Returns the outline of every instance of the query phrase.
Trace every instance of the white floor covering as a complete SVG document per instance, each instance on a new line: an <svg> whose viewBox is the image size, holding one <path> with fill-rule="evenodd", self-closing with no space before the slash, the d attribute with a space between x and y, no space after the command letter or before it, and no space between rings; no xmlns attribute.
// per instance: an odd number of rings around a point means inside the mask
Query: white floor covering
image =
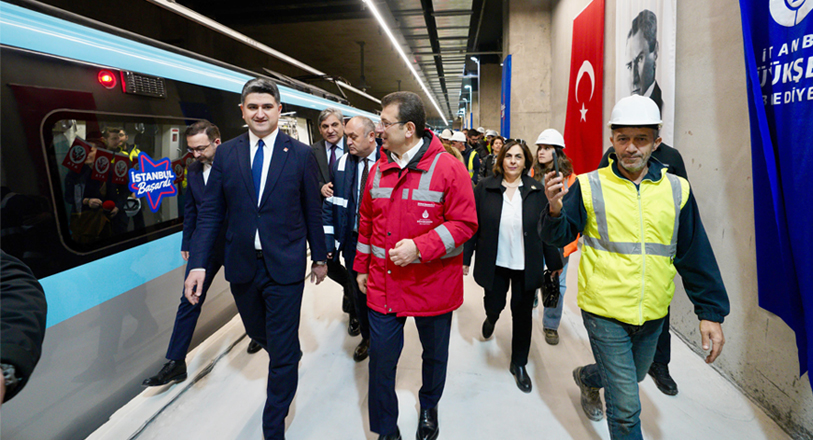
<svg viewBox="0 0 813 440"><path fill-rule="evenodd" d="M479 332L484 318L482 291L469 275L465 281L466 297L463 306L454 314L446 388L439 406L440 439L610 439L606 421L590 422L582 412L579 402L579 391L570 374L575 366L591 363L593 358L576 301L577 258L571 258L563 319L559 330L561 341L556 347L544 343L541 310L534 310L535 324L528 368L533 381L533 391L526 395L518 390L508 369L510 356L510 310L504 310L493 337L485 342ZM268 354L247 355L243 328L238 317L193 351L188 358L191 378L183 383L146 390L114 414L109 421L87 439L96 440L198 439L261 440L261 413L264 402ZM378 436L370 432L367 408L368 362L354 363L351 354L361 337L349 337L346 332L347 316L341 312L341 288L329 280L318 286L306 283L300 333L303 353L298 391L287 420L286 439L327 439L331 440L374 439ZM673 398L659 392L650 377L641 384L642 422L645 439L777 440L790 438L772 419L673 335L671 371L681 392ZM414 439L418 415L417 393L420 386L420 346L413 320L406 322L405 345L398 369L399 425L404 439ZM211 371L195 382L192 371L201 372L211 366Z"/></svg>

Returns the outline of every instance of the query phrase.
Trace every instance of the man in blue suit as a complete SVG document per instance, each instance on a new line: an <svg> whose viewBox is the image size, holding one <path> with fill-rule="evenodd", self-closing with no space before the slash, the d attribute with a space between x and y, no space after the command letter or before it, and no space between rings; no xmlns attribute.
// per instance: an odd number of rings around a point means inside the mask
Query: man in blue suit
<svg viewBox="0 0 813 440"><path fill-rule="evenodd" d="M351 301L358 319L362 340L354 351L353 357L356 362L360 362L367 358L370 342L369 320L366 295L360 291L356 282L357 273L353 269L358 237L359 204L370 170L379 157L379 150L376 141L375 125L369 118L362 116L355 116L348 121L345 128L348 151L335 162L331 170L332 195L325 199L322 210L328 257L338 264L340 252L343 255L346 267L350 273Z"/></svg>
<svg viewBox="0 0 813 440"><path fill-rule="evenodd" d="M310 147L290 137L277 128L282 107L278 87L269 80L257 78L249 81L243 87L240 108L250 131L219 146L211 172L190 253L190 271L185 283L185 296L193 303L198 302L205 277L205 265L222 226L226 224L225 274L248 335L262 345L270 354L267 397L263 413L263 431L266 439L284 439L285 419L297 388L298 364L301 354L298 333L307 254L306 243L310 245L312 264L311 281L319 284L327 273L325 241L321 219L321 197L318 183L316 159Z"/></svg>
<svg viewBox="0 0 813 440"><path fill-rule="evenodd" d="M143 381L143 386L160 386L173 382L181 382L187 378L185 359L208 290L214 277L223 265L225 238L225 228L218 237L211 256L206 266L206 275L198 304L192 304L182 294L166 356L167 361L157 374ZM217 148L221 143L220 132L217 126L208 121L199 121L187 127L185 134L187 149L195 158L188 168L186 175L186 188L184 207L184 224L181 251L182 257L188 261L191 242L197 223L197 215L201 207L206 186ZM248 353L253 354L263 348L252 339L248 347ZM187 265L187 275L191 267Z"/></svg>

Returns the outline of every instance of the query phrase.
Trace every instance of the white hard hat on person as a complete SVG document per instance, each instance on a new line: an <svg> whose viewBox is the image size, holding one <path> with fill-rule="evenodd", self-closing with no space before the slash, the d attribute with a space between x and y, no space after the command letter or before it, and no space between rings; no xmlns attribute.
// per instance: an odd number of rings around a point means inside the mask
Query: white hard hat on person
<svg viewBox="0 0 813 440"><path fill-rule="evenodd" d="M547 145L558 146L565 149L564 139L561 133L554 129L550 128L542 131L536 141L536 145Z"/></svg>
<svg viewBox="0 0 813 440"><path fill-rule="evenodd" d="M443 130L440 136L440 138L449 141L447 140L451 140L452 136L452 131L448 128Z"/></svg>
<svg viewBox="0 0 813 440"><path fill-rule="evenodd" d="M660 111L656 103L650 98L639 95L631 95L620 100L616 103L612 111L610 119L608 123L608 128L614 125L627 126L637 126L658 125L659 129L662 125L662 121Z"/></svg>
<svg viewBox="0 0 813 440"><path fill-rule="evenodd" d="M455 131L450 140L452 141L463 142L465 143L467 141L466 137L462 132L458 131Z"/></svg>
<svg viewBox="0 0 813 440"><path fill-rule="evenodd" d="M489 129L488 131L487 129L485 134L488 138L488 136L494 136L494 137L498 136L498 133L494 130Z"/></svg>
<svg viewBox="0 0 813 440"><path fill-rule="evenodd" d="M482 134L485 134L486 131L484 127L479 127L475 130L478 132Z"/></svg>

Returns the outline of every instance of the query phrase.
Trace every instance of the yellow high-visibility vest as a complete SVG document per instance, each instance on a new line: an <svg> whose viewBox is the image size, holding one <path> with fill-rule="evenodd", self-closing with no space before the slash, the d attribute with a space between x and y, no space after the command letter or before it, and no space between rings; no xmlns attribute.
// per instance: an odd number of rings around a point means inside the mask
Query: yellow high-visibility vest
<svg viewBox="0 0 813 440"><path fill-rule="evenodd" d="M476 151L472 149L470 153L468 161L467 168L468 169L470 178L472 178L474 174L473 164L474 158Z"/></svg>
<svg viewBox="0 0 813 440"><path fill-rule="evenodd" d="M667 173L664 167L658 181L643 180L637 189L633 182L619 177L612 171L612 161L610 166L578 176L583 200L588 219L583 234L584 239L579 269L579 283L578 304L582 310L636 326L665 316L674 293L674 279L676 272L673 262L676 252L680 210L688 200L690 189L688 181L680 177Z"/></svg>

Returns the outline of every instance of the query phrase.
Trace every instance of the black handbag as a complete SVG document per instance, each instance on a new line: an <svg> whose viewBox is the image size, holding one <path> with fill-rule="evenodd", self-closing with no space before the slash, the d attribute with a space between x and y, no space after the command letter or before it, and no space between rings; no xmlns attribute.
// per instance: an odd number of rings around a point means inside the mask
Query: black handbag
<svg viewBox="0 0 813 440"><path fill-rule="evenodd" d="M544 279L542 289L542 303L545 308L556 308L558 305L560 293L559 277L550 270L545 270L543 274Z"/></svg>

